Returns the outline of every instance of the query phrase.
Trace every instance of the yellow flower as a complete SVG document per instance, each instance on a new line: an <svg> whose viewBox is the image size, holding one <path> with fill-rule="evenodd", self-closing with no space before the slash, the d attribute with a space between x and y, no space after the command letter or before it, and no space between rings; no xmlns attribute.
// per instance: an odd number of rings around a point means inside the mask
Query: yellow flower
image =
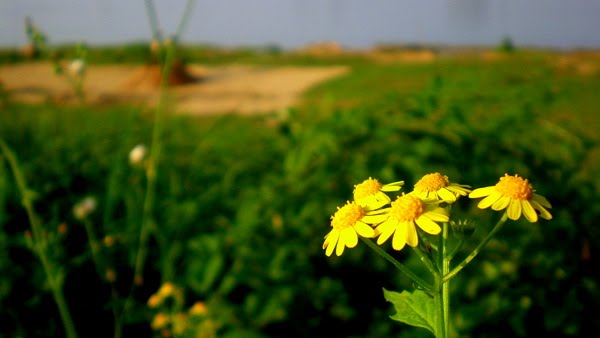
<svg viewBox="0 0 600 338"><path fill-rule="evenodd" d="M391 203L391 207L388 208L387 219L380 224L375 229L375 236L379 236L376 244L382 245L393 233L392 245L393 249L399 251L407 244L413 247L418 246L418 238L415 224L424 231L430 234L435 235L440 234L441 228L436 222L447 222L449 219L447 211L434 205L425 204L421 199L410 194L404 194Z"/></svg>
<svg viewBox="0 0 600 338"><path fill-rule="evenodd" d="M466 185L462 185L450 182L447 176L436 172L437 173L431 173L424 176L414 185L414 190L410 193L424 200L429 200L434 199L443 201L447 203L452 203L456 201L459 196L467 196L470 191L470 186Z"/></svg>
<svg viewBox="0 0 600 338"><path fill-rule="evenodd" d="M173 332L175 336L179 336L183 335L186 330L188 326L188 318L186 314L184 313L178 313L174 316L173 321Z"/></svg>
<svg viewBox="0 0 600 338"><path fill-rule="evenodd" d="M368 207L372 210L379 208L386 204L391 203L390 198L383 192L389 192L398 191L404 183L403 181L394 182L389 184L382 184L376 179L370 178L354 186L354 192L353 190L354 200L361 206Z"/></svg>
<svg viewBox="0 0 600 338"><path fill-rule="evenodd" d="M157 313L154 317L152 321L151 326L154 330L159 330L167 326L170 322L169 318L166 314L162 313Z"/></svg>
<svg viewBox="0 0 600 338"><path fill-rule="evenodd" d="M482 209L490 207L494 210L499 211L505 209L508 217L513 220L518 220L523 213L529 222L535 222L539 219L536 210L539 211L539 216L545 219L550 220L553 216L545 209L552 207L545 197L534 193L535 191L527 179L523 179L517 175L513 176L505 174L496 185L473 190L469 195L470 198L477 198L486 197L478 203L478 207Z"/></svg>
<svg viewBox="0 0 600 338"><path fill-rule="evenodd" d="M366 238L370 238L374 236L373 228L368 224L373 224L377 222L382 215L377 215L378 212L371 211L367 208L360 205L354 201L348 203L339 209L331 218L331 225L333 228L325 237L323 249L327 249L325 254L330 257L335 247L337 256L341 255L346 247L351 248L355 247L358 242L358 235Z"/></svg>
<svg viewBox="0 0 600 338"><path fill-rule="evenodd" d="M155 308L159 306L162 302L163 299L157 294L152 294L149 298L147 302L147 305L151 308Z"/></svg>
<svg viewBox="0 0 600 338"><path fill-rule="evenodd" d="M200 301L194 303L192 307L189 310L190 314L194 315L199 316L205 315L208 311L208 309L205 303Z"/></svg>
<svg viewBox="0 0 600 338"><path fill-rule="evenodd" d="M165 282L160 288L157 293L161 298L166 298L171 296L176 292L176 288L173 283L169 282Z"/></svg>

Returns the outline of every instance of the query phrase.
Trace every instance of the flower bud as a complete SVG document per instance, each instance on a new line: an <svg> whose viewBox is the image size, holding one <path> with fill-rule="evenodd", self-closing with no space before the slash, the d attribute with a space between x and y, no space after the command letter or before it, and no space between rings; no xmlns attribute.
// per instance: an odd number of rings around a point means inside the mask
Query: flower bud
<svg viewBox="0 0 600 338"><path fill-rule="evenodd" d="M130 151L129 156L129 160L132 165L137 165L141 163L145 157L147 152L147 150L145 146L141 144L140 144L138 145L137 145Z"/></svg>
<svg viewBox="0 0 600 338"><path fill-rule="evenodd" d="M94 212L97 206L97 203L95 198L91 197L86 197L81 201L74 206L73 212L75 217L79 220L83 220L89 216L90 214Z"/></svg>
<svg viewBox="0 0 600 338"><path fill-rule="evenodd" d="M84 72L85 72L86 64L84 60L82 59L75 59L70 62L68 69L70 73L75 76L79 76L77 77L83 76Z"/></svg>
<svg viewBox="0 0 600 338"><path fill-rule="evenodd" d="M452 230L455 235L456 236L461 239L465 239L471 236L473 233L475 229L475 224L470 220L467 219L463 220L459 220L458 222L452 221L450 222L450 226Z"/></svg>

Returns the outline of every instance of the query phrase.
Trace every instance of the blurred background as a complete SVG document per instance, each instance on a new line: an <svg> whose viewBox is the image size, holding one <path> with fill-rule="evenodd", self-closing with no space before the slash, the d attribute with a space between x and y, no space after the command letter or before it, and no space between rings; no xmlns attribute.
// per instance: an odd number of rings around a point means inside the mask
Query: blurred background
<svg viewBox="0 0 600 338"><path fill-rule="evenodd" d="M192 10L193 19L181 38L186 42L218 45L231 47L275 45L285 49L300 47L316 41L331 40L349 48L362 48L391 43L486 45L495 44L506 36L510 36L516 44L541 47L570 48L596 47L600 44L599 27L600 4L596 1L529 0L434 0L425 2L414 0L403 1L381 0L375 5L362 0L287 0L231 1L204 0L197 2ZM127 1L109 0L97 1L57 0L50 3L38 0L4 1L0 4L0 46L19 46L26 42L27 37L22 29L24 16L30 16L52 35L52 41L58 43L87 42L97 44L127 43L147 39L150 29L143 1ZM156 0L155 6L160 15L159 19L165 34L174 33L186 5L185 1Z"/></svg>
<svg viewBox="0 0 600 338"><path fill-rule="evenodd" d="M415 289L410 280L362 243L340 256L326 257L322 245L335 209L351 199L353 186L370 176L386 183L404 179L407 193L424 174L441 172L455 182L476 187L492 186L506 173L525 177L552 205L553 220L511 221L450 284L454 337L594 337L600 328L594 314L600 299L598 264L600 205L599 87L600 83L600 2L547 0L323 1L125 1L0 1L0 248L0 337L431 337L428 331L390 320L395 310L383 297L382 288L398 291ZM457 262L472 250L500 217L500 213L476 208L477 201L461 198L453 209L456 219L473 218L477 227L458 255ZM427 280L429 274L411 250L395 252L386 244L382 248Z"/></svg>

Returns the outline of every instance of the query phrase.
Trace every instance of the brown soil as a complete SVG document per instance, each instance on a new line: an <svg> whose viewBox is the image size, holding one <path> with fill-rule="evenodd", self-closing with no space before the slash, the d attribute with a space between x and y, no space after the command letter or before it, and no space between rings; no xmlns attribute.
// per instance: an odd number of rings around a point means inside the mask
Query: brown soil
<svg viewBox="0 0 600 338"><path fill-rule="evenodd" d="M175 108L177 112L191 114L219 114L228 113L251 114L272 112L293 106L304 91L320 82L345 74L349 69L341 66L321 67L267 67L235 65L207 67L193 64L184 66L179 64L175 66L170 82L173 96L176 100ZM98 105L105 105L117 103L130 103L148 105L155 105L159 97L160 69L155 65L113 65L99 66L91 65L86 71L84 89L87 104ZM13 99L32 103L53 102L68 104L76 102L76 97L66 78L54 74L50 63L26 63L0 66L0 82Z"/></svg>

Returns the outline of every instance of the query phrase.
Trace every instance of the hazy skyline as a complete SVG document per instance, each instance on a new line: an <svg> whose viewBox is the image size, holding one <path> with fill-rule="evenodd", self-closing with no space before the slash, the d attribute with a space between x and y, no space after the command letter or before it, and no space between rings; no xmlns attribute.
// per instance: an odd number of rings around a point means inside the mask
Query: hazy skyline
<svg viewBox="0 0 600 338"><path fill-rule="evenodd" d="M347 47L362 48L383 43L409 44L414 43L464 45L497 45L504 36L510 36L517 45L562 48L600 48L600 1L592 0L392 0L215 0L197 0L182 38L184 42L230 46L255 46L276 45L286 48L293 48L320 41L336 41ZM100 0L1 0L0 5L0 46L18 46L25 43L24 18L28 15L49 37L51 43L86 42L91 45L146 41L151 37L144 1ZM160 23L166 35L173 34L184 8L185 0L155 0Z"/></svg>

